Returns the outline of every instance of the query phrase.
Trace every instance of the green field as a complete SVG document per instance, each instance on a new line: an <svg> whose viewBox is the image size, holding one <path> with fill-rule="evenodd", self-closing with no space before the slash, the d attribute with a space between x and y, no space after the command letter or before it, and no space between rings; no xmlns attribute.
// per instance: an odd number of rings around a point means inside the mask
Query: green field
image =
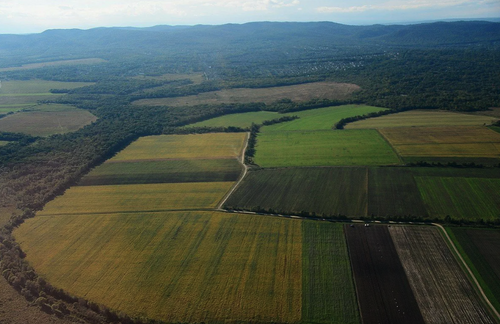
<svg viewBox="0 0 500 324"><path fill-rule="evenodd" d="M94 169L81 180L78 184L83 186L96 185L129 184L164 183L191 182L212 182L233 181L237 180L242 171L242 164L236 159L212 159L208 160L196 159L190 160L145 161L131 162L111 162L105 163Z"/></svg>
<svg viewBox="0 0 500 324"><path fill-rule="evenodd" d="M88 111L80 109L71 109L73 110L51 111L39 111L21 112L4 117L0 119L0 131L7 132L13 132L24 133L36 136L46 136L54 134L60 134L75 131L97 120L95 116Z"/></svg>
<svg viewBox="0 0 500 324"><path fill-rule="evenodd" d="M387 218L394 217L403 217L410 216L427 217L427 212L418 188L411 171L406 168L369 168L368 191L368 215L370 215Z"/></svg>
<svg viewBox="0 0 500 324"><path fill-rule="evenodd" d="M396 127L411 127L420 126L424 127L445 126L481 126L485 124L488 125L499 119L498 118L486 116L466 114L461 113L437 110L411 110L413 111L408 111L379 117L371 118L347 124L344 128L349 129L365 129L363 128L374 129Z"/></svg>
<svg viewBox="0 0 500 324"><path fill-rule="evenodd" d="M185 135L166 135L142 137L128 146L126 149L120 152L109 161L115 162L120 161L137 161L165 159L206 159L215 158L219 159L230 158L236 158L241 155L247 135L246 133L209 133L207 134Z"/></svg>
<svg viewBox="0 0 500 324"><path fill-rule="evenodd" d="M252 123L260 124L264 121L279 118L288 114L279 114L275 112L263 111L257 112L249 112L245 113L224 115L219 117L196 123L189 125L189 127L225 127L232 126L239 127L243 128L250 127Z"/></svg>
<svg viewBox="0 0 500 324"><path fill-rule="evenodd" d="M326 217L339 215L356 216L365 216L367 200L367 168L353 168L302 168L268 169L249 172L237 190L231 195L226 204L229 208L236 207L250 210L260 208L282 212L300 213L304 211Z"/></svg>
<svg viewBox="0 0 500 324"><path fill-rule="evenodd" d="M331 166L372 165L394 165L401 164L398 156L376 130L347 130L337 131L327 130L325 131L266 131L258 135L256 148L255 163L262 167L307 166Z"/></svg>
<svg viewBox="0 0 500 324"><path fill-rule="evenodd" d="M499 219L500 211L500 179L473 178L434 177L424 176L416 176L415 178L430 217L435 218L444 219L448 214L452 219L461 220L469 220L478 221L482 219L486 221L494 221Z"/></svg>
<svg viewBox="0 0 500 324"><path fill-rule="evenodd" d="M496 309L500 309L500 258L498 252L500 248L500 233L498 230L470 228L447 227L446 230L457 246L476 277L486 295Z"/></svg>
<svg viewBox="0 0 500 324"><path fill-rule="evenodd" d="M284 123L282 123L264 127L260 130L264 133L270 131L282 131L305 130L331 130L337 122L344 118L359 115L369 114L368 113L381 111L387 109L377 107L362 105L346 105L344 106L340 106L321 108L290 113L289 115L296 115L300 117L299 119Z"/></svg>
<svg viewBox="0 0 500 324"><path fill-rule="evenodd" d="M52 284L74 294L108 306L133 316L144 316L173 323L229 322L296 323L301 320L302 304L302 237L301 222L290 220L210 212L149 213L106 215L84 215L72 217L56 216L40 216L29 220L14 232L15 237L27 254L29 262Z"/></svg>
<svg viewBox="0 0 500 324"><path fill-rule="evenodd" d="M6 145L10 143L9 141L0 141L0 146L2 146Z"/></svg>
<svg viewBox="0 0 500 324"><path fill-rule="evenodd" d="M51 89L73 89L85 86L92 84L87 82L61 82L57 81L35 80L29 80L25 81L1 81L0 96L20 95L49 94Z"/></svg>
<svg viewBox="0 0 500 324"><path fill-rule="evenodd" d="M303 272L302 323L360 323L357 303L348 252L342 225L305 221L302 225L303 239Z"/></svg>
<svg viewBox="0 0 500 324"><path fill-rule="evenodd" d="M191 182L189 183L172 183L125 185L87 186L79 186L68 189L63 196L49 202L38 215L70 215L127 212L139 212L173 210L214 208L223 197L233 184L233 182Z"/></svg>
<svg viewBox="0 0 500 324"><path fill-rule="evenodd" d="M51 66L59 66L76 65L80 65L97 64L106 62L105 60L98 58L89 58L85 59L64 60L45 62L26 64L19 66L3 68L0 68L0 72L13 71L23 70L36 69Z"/></svg>

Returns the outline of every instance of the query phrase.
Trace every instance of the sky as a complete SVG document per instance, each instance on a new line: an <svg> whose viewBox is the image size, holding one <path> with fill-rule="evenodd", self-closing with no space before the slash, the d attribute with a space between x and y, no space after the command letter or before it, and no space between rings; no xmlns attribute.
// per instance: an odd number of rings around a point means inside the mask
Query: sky
<svg viewBox="0 0 500 324"><path fill-rule="evenodd" d="M182 25L240 23L256 21L331 21L345 24L364 25L379 23L389 24L395 23L467 18L500 18L500 0L414 0L410 1L390 0L221 0L57 0L0 0L0 34L11 33L35 33L50 29L65 29L74 28L87 29L97 27L125 26L144 27L158 25Z"/></svg>

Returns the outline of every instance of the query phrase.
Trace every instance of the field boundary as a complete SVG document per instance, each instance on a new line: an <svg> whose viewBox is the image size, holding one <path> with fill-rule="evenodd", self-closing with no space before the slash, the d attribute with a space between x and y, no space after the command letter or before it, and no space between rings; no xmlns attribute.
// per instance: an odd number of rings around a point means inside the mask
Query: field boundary
<svg viewBox="0 0 500 324"><path fill-rule="evenodd" d="M492 304L484 292L474 274L456 247L453 241L450 237L445 229L442 225L435 223L431 223L440 229L444 236L447 240L449 244L452 248L454 253L458 256L458 258L462 265L467 271L469 276L472 280L477 289L485 302L496 317L496 321L499 322L500 320L500 314L497 310Z"/></svg>
<svg viewBox="0 0 500 324"><path fill-rule="evenodd" d="M216 210L221 211L225 211L222 207L235 190L237 189L245 177L248 172L248 167L245 163L245 155L250 137L250 133L248 132L247 131L246 136L245 145L242 150L240 157L238 159L240 163L241 163L243 167L243 171L238 180L223 198L218 205L217 204Z"/></svg>

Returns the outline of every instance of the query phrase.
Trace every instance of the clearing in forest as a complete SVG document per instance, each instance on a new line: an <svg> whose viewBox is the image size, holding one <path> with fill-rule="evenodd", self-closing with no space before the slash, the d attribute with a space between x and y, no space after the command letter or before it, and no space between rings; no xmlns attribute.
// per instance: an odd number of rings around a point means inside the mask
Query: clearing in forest
<svg viewBox="0 0 500 324"><path fill-rule="evenodd" d="M266 131L259 134L257 138L256 152L254 161L258 166L265 167L306 166L355 166L378 165L395 165L400 164L399 158L387 142L374 130L345 130L339 131L326 130L322 131Z"/></svg>
<svg viewBox="0 0 500 324"><path fill-rule="evenodd" d="M260 124L264 121L278 118L288 115L286 114L280 114L275 112L265 111L260 111L256 112L250 112L234 114L230 114L210 119L200 122L188 125L188 127L229 127L229 126L245 128L250 127L252 123L256 124Z"/></svg>
<svg viewBox="0 0 500 324"><path fill-rule="evenodd" d="M326 99L346 99L350 97L352 93L360 89L359 86L352 84L329 82L315 82L302 84L286 86L263 88L238 88L207 92L189 96L166 98L144 99L135 101L133 104L149 106L190 106L207 104L240 103L262 102L270 104L282 99L290 99L297 102L304 102L319 98Z"/></svg>
<svg viewBox="0 0 500 324"><path fill-rule="evenodd" d="M346 129L363 129L365 128L374 129L396 127L412 127L419 126L423 127L446 126L475 126L488 125L497 120L497 118L478 115L474 115L438 110L414 110L367 119L350 123L345 126Z"/></svg>
<svg viewBox="0 0 500 324"><path fill-rule="evenodd" d="M392 226L389 231L401 261L426 323L455 323L460 324L495 323L481 302L475 290L457 262L437 228L428 227Z"/></svg>
<svg viewBox="0 0 500 324"><path fill-rule="evenodd" d="M26 64L21 65L23 66L8 67L4 68L0 68L0 72L14 71L23 70L36 69L46 67L58 66L77 65L86 65L104 63L108 61L98 58L88 58L84 59L64 60L45 62Z"/></svg>

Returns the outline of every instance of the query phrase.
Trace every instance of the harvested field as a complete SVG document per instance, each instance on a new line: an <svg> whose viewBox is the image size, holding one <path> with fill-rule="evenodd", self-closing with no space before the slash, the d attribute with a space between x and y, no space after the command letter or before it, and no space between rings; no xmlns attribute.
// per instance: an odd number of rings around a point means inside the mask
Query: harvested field
<svg viewBox="0 0 500 324"><path fill-rule="evenodd" d="M430 128L424 127L410 127L406 128L389 128L379 130L382 134L394 147L399 154L403 156L432 157L475 157L500 158L500 134L493 131L485 127L434 127Z"/></svg>
<svg viewBox="0 0 500 324"><path fill-rule="evenodd" d="M303 102L318 98L325 99L348 99L352 93L360 89L357 85L351 84L328 82L316 82L296 85L266 88L242 88L228 89L203 93L196 95L181 97L150 99L144 99L133 102L137 105L154 106L190 106L206 104L237 103L244 103L257 102L272 103L281 99L289 99L299 102Z"/></svg>
<svg viewBox="0 0 500 324"><path fill-rule="evenodd" d="M34 69L52 66L80 65L96 64L108 62L107 61L99 58L86 58L88 59L83 59L65 60L45 62L37 63L25 64L21 66L2 68L0 68L0 72L12 71L23 70Z"/></svg>
<svg viewBox="0 0 500 324"><path fill-rule="evenodd" d="M500 120L500 107L493 107L491 108L483 111L469 112L469 114L478 115L488 116L490 117L499 118Z"/></svg>
<svg viewBox="0 0 500 324"><path fill-rule="evenodd" d="M416 183L410 170L403 168L375 168L369 168L368 191L368 215L372 215L380 217L404 217L408 216L427 217L427 212Z"/></svg>
<svg viewBox="0 0 500 324"><path fill-rule="evenodd" d="M285 123L282 123L264 127L260 130L263 132L272 131L312 130L331 130L337 122L344 118L359 115L369 114L368 113L381 111L387 109L377 107L362 105L345 105L341 106L338 106L293 112L285 115L295 115L301 118Z"/></svg>
<svg viewBox="0 0 500 324"><path fill-rule="evenodd" d="M198 84L202 83L205 79L204 75L203 73L199 73L179 74L178 74L169 73L161 75L155 76L144 75L140 75L132 77L133 79L146 80L159 80L164 81L162 80L169 81L184 80L186 79L191 80L194 84ZM156 88L151 88L143 90L146 92L151 92L152 90L156 90L162 87L158 87Z"/></svg>
<svg viewBox="0 0 500 324"><path fill-rule="evenodd" d="M425 176L417 176L415 178L430 217L435 218L444 219L448 214L453 219L478 221L482 219L486 221L493 221L498 220L500 213L500 179L474 178L434 177Z"/></svg>
<svg viewBox="0 0 500 324"><path fill-rule="evenodd" d="M231 126L245 128L250 127L252 123L261 124L263 121L270 120L286 116L286 114L279 114L275 112L263 111L259 111L257 112L249 112L245 113L224 115L219 117L196 123L188 125L190 127L227 127Z"/></svg>
<svg viewBox="0 0 500 324"><path fill-rule="evenodd" d="M303 282L302 311L302 323L336 323L351 324L360 323L358 308L347 247L343 232L342 225L338 224L305 221L302 225L303 240Z"/></svg>
<svg viewBox="0 0 500 324"><path fill-rule="evenodd" d="M463 256L467 261L470 267L476 276L482 288L490 301L494 305L496 309L500 309L500 256L498 252L500 249L500 231L496 230L451 227L447 229L450 235L454 237L455 243L466 253Z"/></svg>
<svg viewBox="0 0 500 324"><path fill-rule="evenodd" d="M455 323L459 324L494 323L492 319L480 301L477 294L446 244L437 228L425 227L412 227L392 226L389 231L412 288L421 310L426 323Z"/></svg>
<svg viewBox="0 0 500 324"><path fill-rule="evenodd" d="M351 227L344 225L349 251L363 323L424 323L420 310L396 251L387 227L383 226L366 227L359 225Z"/></svg>
<svg viewBox="0 0 500 324"><path fill-rule="evenodd" d="M81 186L73 187L67 190L64 195L46 204L43 210L37 214L40 216L49 215L72 215L129 212L139 212L210 208L214 208L234 183L230 182L192 182L187 183L144 184L132 185Z"/></svg>
<svg viewBox="0 0 500 324"><path fill-rule="evenodd" d="M70 292L134 316L144 316L173 323L229 322L294 323L301 321L302 285L302 241L301 222L290 220L211 212L177 212L173 213L102 215L88 215L73 217L49 216L30 219L13 233L27 255L28 261L51 283Z"/></svg>
<svg viewBox="0 0 500 324"><path fill-rule="evenodd" d="M46 136L54 134L60 134L75 131L97 120L97 117L85 110L77 109L72 109L74 110L51 112L40 112L36 111L30 112L22 112L7 116L0 119L0 131L7 132L15 132L24 133L36 136Z"/></svg>
<svg viewBox="0 0 500 324"><path fill-rule="evenodd" d="M246 133L210 133L206 134L184 135L166 135L141 137L115 156L109 162L137 161L165 159L208 159L213 158L217 159L232 158L236 158L241 155L247 135Z"/></svg>
<svg viewBox="0 0 500 324"><path fill-rule="evenodd" d="M413 111L408 111L379 117L371 118L347 124L344 128L349 129L361 129L365 128L374 129L396 127L411 127L420 126L424 127L443 126L481 126L485 124L488 125L499 119L498 118L485 116L465 114L461 113L438 110L411 110Z"/></svg>
<svg viewBox="0 0 500 324"><path fill-rule="evenodd" d="M334 131L328 130L326 131L285 131L263 132L258 135L256 148L255 163L262 167L312 166L343 166L390 165L396 165L400 163L397 155L385 140L374 130L352 130Z"/></svg>
<svg viewBox="0 0 500 324"><path fill-rule="evenodd" d="M226 203L226 207L235 207L250 210L257 208L294 213L300 213L304 211L326 217L339 215L356 216L365 216L367 199L367 168L288 168L286 169L268 169L249 172L235 192L231 195Z"/></svg>
<svg viewBox="0 0 500 324"><path fill-rule="evenodd" d="M205 160L178 160L156 161L123 162L119 163L105 163L94 169L81 180L78 184L83 186L96 185L133 184L162 183L197 182L213 182L236 181L242 171L242 165L237 159Z"/></svg>

